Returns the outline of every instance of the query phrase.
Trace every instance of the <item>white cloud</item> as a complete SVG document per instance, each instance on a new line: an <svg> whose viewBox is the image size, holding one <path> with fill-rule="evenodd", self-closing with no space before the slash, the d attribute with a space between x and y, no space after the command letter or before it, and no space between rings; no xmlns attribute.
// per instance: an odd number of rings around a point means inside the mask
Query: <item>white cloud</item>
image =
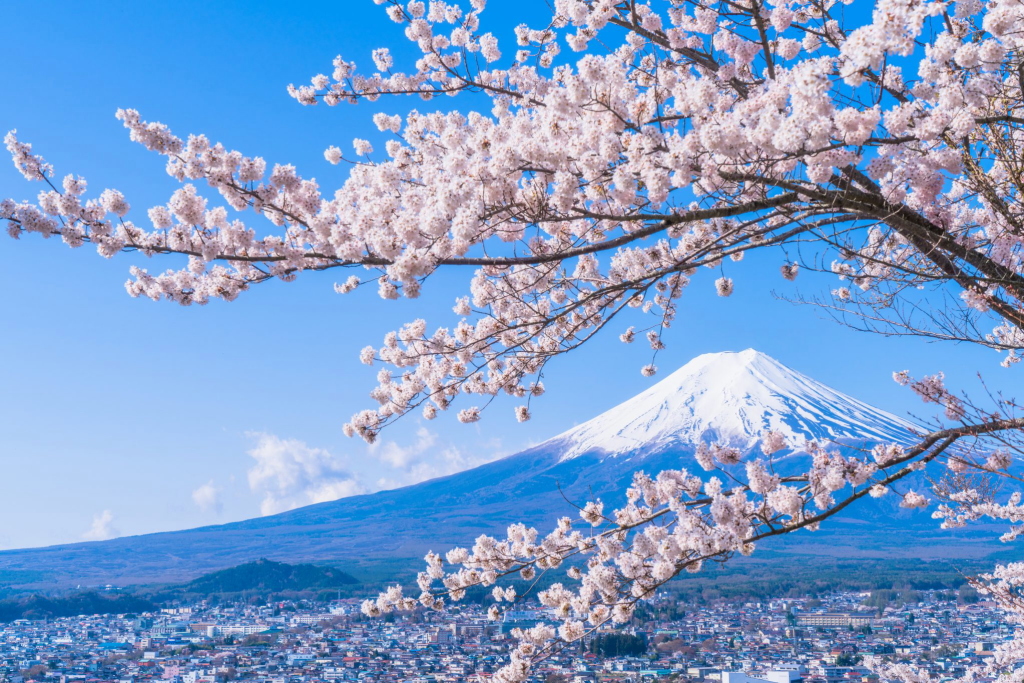
<svg viewBox="0 0 1024 683"><path fill-rule="evenodd" d="M312 447L299 439L285 439L268 433L249 433L257 444L247 453L256 461L247 473L250 489L261 497L261 514L269 515L307 505L385 489L393 489L452 474L479 466L507 455L499 440L493 439L468 453L452 445L439 443L438 435L421 426L412 442L404 445L396 441L378 441L365 450L370 459L360 461L357 474L351 471L348 462L324 449ZM193 500L202 509L215 504L220 505L219 492L211 482L193 491Z"/></svg>
<svg viewBox="0 0 1024 683"><path fill-rule="evenodd" d="M297 439L283 439L271 434L258 433L250 435L257 438L257 445L247 453L257 462L248 472L248 479L251 490L262 495L261 513L267 515L314 503L323 502L364 492L364 488L347 469L342 461L324 449L314 448Z"/></svg>
<svg viewBox="0 0 1024 683"><path fill-rule="evenodd" d="M220 489L215 486L212 480L195 489L192 493L192 499L202 512L207 513L212 512L218 515L223 511L223 505L220 496Z"/></svg>
<svg viewBox="0 0 1024 683"><path fill-rule="evenodd" d="M397 469L406 470L415 467L423 462L422 458L418 457L434 445L438 436L421 426L416 433L417 438L414 444L404 447L393 441L377 442L369 446L369 453L383 463Z"/></svg>
<svg viewBox="0 0 1024 683"><path fill-rule="evenodd" d="M94 515L91 527L86 532L82 534L82 539L94 541L111 539L120 535L120 532L112 526L114 518L112 512L108 509Z"/></svg>
<svg viewBox="0 0 1024 683"><path fill-rule="evenodd" d="M379 442L369 448L370 455L392 470L377 480L375 489L391 489L409 485L467 470L497 459L507 454L501 450L500 442L492 441L492 448L482 449L473 455L467 455L455 446L449 445L442 448L434 448L437 443L437 435L420 426L416 434L416 442L407 446L402 446L393 441Z"/></svg>

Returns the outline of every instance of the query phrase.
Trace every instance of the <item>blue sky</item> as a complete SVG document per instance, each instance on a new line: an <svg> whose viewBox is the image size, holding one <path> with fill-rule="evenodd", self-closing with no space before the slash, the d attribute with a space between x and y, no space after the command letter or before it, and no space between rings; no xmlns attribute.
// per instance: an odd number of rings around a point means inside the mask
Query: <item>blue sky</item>
<svg viewBox="0 0 1024 683"><path fill-rule="evenodd" d="M358 364L358 351L408 320L424 316L432 326L454 323L451 307L470 273L449 273L435 279L419 301L381 302L372 290L339 297L331 273L263 285L234 303L187 308L129 298L122 287L131 264L162 268L132 254L105 261L89 249L75 250L34 238L16 241L0 237L0 442L0 549L204 525L245 518L334 495L400 484L474 465L543 440L624 400L652 383L638 373L648 356L640 344L625 348L609 335L549 368L545 380L549 390L525 425L515 423L510 404L500 403L478 424L463 427L448 415L426 425L410 418L390 429L375 450L341 435L341 426L352 413L369 405L375 370ZM297 167L326 186L342 182L345 170L325 163L321 152L331 144L349 150L352 137L375 138L371 113L470 106L465 100L398 101L369 105L303 108L286 95L285 86L328 70L337 53L368 66L372 47L402 45L401 31L369 0L322 3L102 3L97 5L14 3L5 8L7 62L0 78L5 97L0 113L0 132L14 128L63 174L73 172L89 179L91 195L109 186L122 190L137 211L163 203L175 187L158 158L131 142L113 115L117 107L133 107L182 135L202 132L229 147ZM918 375L944 369L951 383L969 383L979 369L995 387L1012 387L1021 372L1001 370L995 352L860 334L823 320L818 311L777 301L771 293L819 292L835 283L803 276L791 285L777 276L780 254L767 254L730 266L738 288L728 300L714 296L711 272L697 277L658 362L663 376L699 353L754 347L846 393L900 414L925 409L891 381L890 372L906 368ZM40 187L24 182L5 160L0 165L0 196L31 200ZM507 29L530 16L523 6L493 2L485 17Z"/></svg>

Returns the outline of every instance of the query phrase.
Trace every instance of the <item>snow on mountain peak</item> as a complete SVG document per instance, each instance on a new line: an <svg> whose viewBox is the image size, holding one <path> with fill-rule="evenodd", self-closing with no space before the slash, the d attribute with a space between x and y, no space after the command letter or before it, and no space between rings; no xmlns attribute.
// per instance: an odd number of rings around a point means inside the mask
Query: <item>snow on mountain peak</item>
<svg viewBox="0 0 1024 683"><path fill-rule="evenodd" d="M755 446L764 430L780 430L795 447L808 439L822 440L859 439L890 442L904 442L913 424L832 389L755 350L749 349L741 352L708 353L697 357L652 387L612 409L550 440L559 446L564 461L593 451L610 455L660 451L670 447L716 441L744 449Z"/></svg>

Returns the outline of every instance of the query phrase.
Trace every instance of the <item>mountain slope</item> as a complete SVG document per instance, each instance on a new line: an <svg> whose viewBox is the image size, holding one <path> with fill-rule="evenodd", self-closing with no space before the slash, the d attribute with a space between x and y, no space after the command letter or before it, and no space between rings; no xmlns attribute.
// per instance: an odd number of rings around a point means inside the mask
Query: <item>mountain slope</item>
<svg viewBox="0 0 1024 683"><path fill-rule="evenodd" d="M405 560L421 558L425 551L469 544L481 533L503 534L509 522L522 521L546 530L559 516L575 514L568 501L582 502L599 496L611 505L621 501L635 469L654 473L668 467L697 469L691 457L698 442L716 438L744 448L753 447L763 429L781 429L794 445L810 439L865 443L908 440L911 424L833 390L755 351L702 355L646 391L599 416L524 452L467 471L400 489L341 499L270 516L217 526L104 541L0 553L0 569L43 571L51 582L96 584L178 580L263 557L290 562L343 562L353 569L385 563L392 574L417 567ZM829 525L830 531L801 533L772 546L783 552L843 556L945 556L948 538L927 515L898 509L890 496L861 507ZM990 554L998 545L987 541L967 542L962 552L975 556ZM798 451L785 456L796 469L808 456Z"/></svg>

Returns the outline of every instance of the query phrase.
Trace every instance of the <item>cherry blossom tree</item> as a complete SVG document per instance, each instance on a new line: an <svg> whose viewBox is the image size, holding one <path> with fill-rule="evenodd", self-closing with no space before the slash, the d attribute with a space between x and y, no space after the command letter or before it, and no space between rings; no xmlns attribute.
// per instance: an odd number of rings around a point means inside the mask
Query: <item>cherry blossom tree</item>
<svg viewBox="0 0 1024 683"><path fill-rule="evenodd" d="M372 74L339 56L332 70L288 91L300 104L333 106L396 95L472 97L490 108L373 115L385 149L354 139L352 157L331 146L324 158L352 166L345 183L326 192L289 165L273 166L195 134L186 140L130 109L116 113L134 141L166 158L166 169L182 186L136 224L127 197L111 188L88 200L86 180L55 171L12 131L4 140L23 176L44 185L35 202L0 201L0 216L14 239L33 232L78 247L91 243L105 258L126 250L150 257L187 257L187 266L158 272L133 267L128 293L187 304L231 299L271 277L290 281L306 271L349 270L334 286L340 294L374 282L382 299L417 298L438 269L467 269L467 293L453 303L458 324L432 330L416 319L362 352L362 362L382 365L372 397L378 406L355 415L345 429L370 441L391 421L415 409L429 419L456 405L461 422L477 422L490 398L502 393L523 399L515 417L527 421L547 361L580 347L630 308L642 324L614 329L623 342L646 341L653 357L640 371L650 377L687 287L712 286L724 298L743 285L740 260L753 248L777 254L781 279L817 271L836 281L814 302L847 323L877 332L916 335L990 346L1011 367L1024 353L1024 5L1010 0L877 0L869 15L829 0L650 0L555 0L547 25L515 27L516 46L501 44L485 23L484 0L460 2L377 0L421 53L403 69L385 47L374 51ZM499 602L518 599L501 577L565 570L575 589L557 583L538 595L559 624L518 633L520 644L496 680L521 682L537 659L605 623L627 621L637 603L667 581L710 560L751 552L761 539L814 527L865 496L900 495L903 507L934 507L947 527L988 516L1015 524L1005 538L1017 536L1024 514L1018 494L1001 503L964 473L1007 477L1024 425L1014 402L998 398L985 408L944 388L941 374L917 380L898 372L895 379L944 411L934 426L901 442L845 451L834 444L788 444L768 433L755 454L711 443L696 453L704 477L680 470L636 477L626 506L608 514L597 500L580 506L586 533L567 517L548 535L514 524L507 539L480 538L474 548L428 556L417 599L394 588L364 607L370 613L457 600L472 586L492 586ZM1013 615L1023 615L1024 565L1010 564L976 581ZM933 502L921 491L892 492L894 483L934 464L954 475ZM813 465L803 476L774 475L771 456L785 447L805 450ZM1024 652L1022 634L973 676L1013 670ZM887 675L918 681L922 674L903 666Z"/></svg>

